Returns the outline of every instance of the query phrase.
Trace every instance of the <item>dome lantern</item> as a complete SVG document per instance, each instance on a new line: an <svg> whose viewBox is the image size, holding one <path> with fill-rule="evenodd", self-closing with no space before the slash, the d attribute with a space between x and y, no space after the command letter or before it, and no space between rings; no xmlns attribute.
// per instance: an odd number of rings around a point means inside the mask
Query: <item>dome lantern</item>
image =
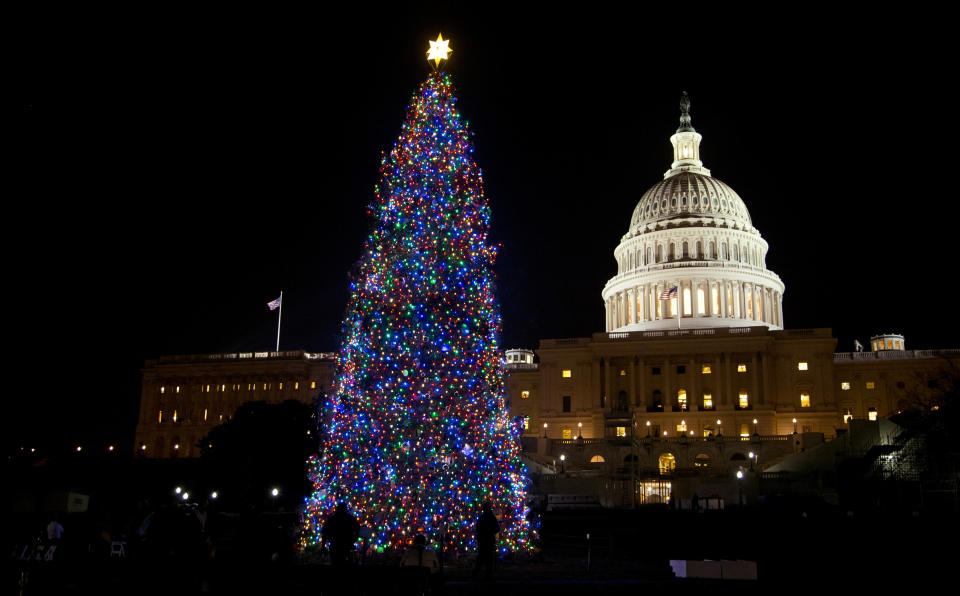
<svg viewBox="0 0 960 596"><path fill-rule="evenodd" d="M691 123L691 117L689 112L690 100L685 90L680 98L680 107L681 111L680 126L670 139L674 150L674 160L670 169L664 174L664 178L668 178L682 172L694 172L709 176L709 170L703 167L703 163L700 159L699 147L703 136L696 132Z"/></svg>

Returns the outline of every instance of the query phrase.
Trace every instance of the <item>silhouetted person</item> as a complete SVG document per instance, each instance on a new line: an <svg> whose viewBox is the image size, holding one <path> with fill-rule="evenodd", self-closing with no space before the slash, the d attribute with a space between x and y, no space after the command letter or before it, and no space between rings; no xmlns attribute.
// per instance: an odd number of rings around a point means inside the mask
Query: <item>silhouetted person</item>
<svg viewBox="0 0 960 596"><path fill-rule="evenodd" d="M322 529L322 537L330 544L331 563L336 566L342 566L346 564L351 547L358 540L360 526L355 516L350 513L344 503L339 503L334 512L325 522Z"/></svg>
<svg viewBox="0 0 960 596"><path fill-rule="evenodd" d="M481 568L485 568L485 577L489 579L493 574L494 557L496 541L496 535L500 532L500 527L489 502L485 502L482 507L482 511L476 523L475 527L477 546L477 560L474 572L475 577L479 576Z"/></svg>

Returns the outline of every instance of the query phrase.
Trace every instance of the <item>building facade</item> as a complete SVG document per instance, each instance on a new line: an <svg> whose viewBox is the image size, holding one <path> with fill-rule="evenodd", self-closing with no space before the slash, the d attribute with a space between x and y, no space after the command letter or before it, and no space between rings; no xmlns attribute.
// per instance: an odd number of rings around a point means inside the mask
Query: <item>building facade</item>
<svg viewBox="0 0 960 596"><path fill-rule="evenodd" d="M333 353L314 353L299 350L293 351L166 356L147 361L142 371L143 377L140 410L135 442L136 456L158 458L199 456L198 442L217 425L231 418L241 404L253 401L279 403L291 399L310 404L332 385L335 357Z"/></svg>
<svg viewBox="0 0 960 596"><path fill-rule="evenodd" d="M783 282L765 264L768 245L753 226L745 203L729 186L711 176L700 158L701 135L692 128L687 97L683 94L680 129L671 137L675 158L663 179L640 197L626 232L613 252L618 271L601 292L605 307L605 331L587 338L541 339L536 363L523 350L507 350L508 392L514 413L523 420L525 451L547 469L595 481L573 483L573 490L605 490L597 499L613 506L665 499L671 494L670 482L687 476L728 478L746 469L758 472L789 455L844 433L852 419L878 420L911 406L920 387L937 377L960 350L906 350L903 336L886 335L871 337L870 352L837 353L831 329L787 329L782 310Z"/></svg>

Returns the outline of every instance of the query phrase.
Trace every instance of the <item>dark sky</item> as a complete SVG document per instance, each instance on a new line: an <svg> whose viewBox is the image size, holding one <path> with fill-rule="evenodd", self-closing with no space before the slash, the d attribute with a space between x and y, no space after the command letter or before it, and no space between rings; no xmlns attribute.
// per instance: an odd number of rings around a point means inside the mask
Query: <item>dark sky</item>
<svg viewBox="0 0 960 596"><path fill-rule="evenodd" d="M491 238L502 245L497 267L505 346L536 347L540 338L586 336L604 327L600 290L616 269L612 254L641 195L668 170L681 90L689 91L704 164L739 193L770 247L767 263L785 282L784 314L787 327L833 327L841 351L879 331L905 333L908 348L957 347L955 314L933 317L931 309L953 303L932 297L953 282L946 239L955 229L955 190L936 186L953 178L953 96L944 89L952 47L921 15L834 13L637 14L442 15L423 17L397 13L335 18L327 14L121 15L122 27L86 14L81 27L26 18L15 48L8 115L11 147L6 250L9 338L19 356L7 367L7 443L48 445L76 441L132 441L143 360L165 354L273 349L276 318L265 305L284 290L282 349L338 350L348 268L360 253L381 153L395 142L411 95L428 73L427 41L442 32L454 51L448 67L457 85L461 111L470 122L493 213Z"/></svg>

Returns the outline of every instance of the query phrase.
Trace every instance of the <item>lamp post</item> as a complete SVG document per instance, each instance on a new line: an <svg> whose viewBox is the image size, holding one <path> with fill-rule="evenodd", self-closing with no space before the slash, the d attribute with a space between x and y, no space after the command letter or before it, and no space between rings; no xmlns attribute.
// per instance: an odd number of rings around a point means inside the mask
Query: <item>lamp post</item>
<svg viewBox="0 0 960 596"><path fill-rule="evenodd" d="M543 424L543 438L547 439L547 431L548 425L545 421Z"/></svg>
<svg viewBox="0 0 960 596"><path fill-rule="evenodd" d="M742 470L738 469L736 474L738 490L738 504L741 508L743 505L743 495L742 484L743 474Z"/></svg>
<svg viewBox="0 0 960 596"><path fill-rule="evenodd" d="M561 454L560 457L560 470L563 474L565 470L564 466L565 460L565 454Z"/></svg>
<svg viewBox="0 0 960 596"><path fill-rule="evenodd" d="M581 439L581 441L583 437L582 434L582 422L578 422L578 439Z"/></svg>
<svg viewBox="0 0 960 596"><path fill-rule="evenodd" d="M648 419L648 421L646 421L647 433L647 434L648 439L651 435L651 423Z"/></svg>
<svg viewBox="0 0 960 596"><path fill-rule="evenodd" d="M754 434L757 435L758 433L757 427L758 425L758 419L756 418L753 419L754 430Z"/></svg>

